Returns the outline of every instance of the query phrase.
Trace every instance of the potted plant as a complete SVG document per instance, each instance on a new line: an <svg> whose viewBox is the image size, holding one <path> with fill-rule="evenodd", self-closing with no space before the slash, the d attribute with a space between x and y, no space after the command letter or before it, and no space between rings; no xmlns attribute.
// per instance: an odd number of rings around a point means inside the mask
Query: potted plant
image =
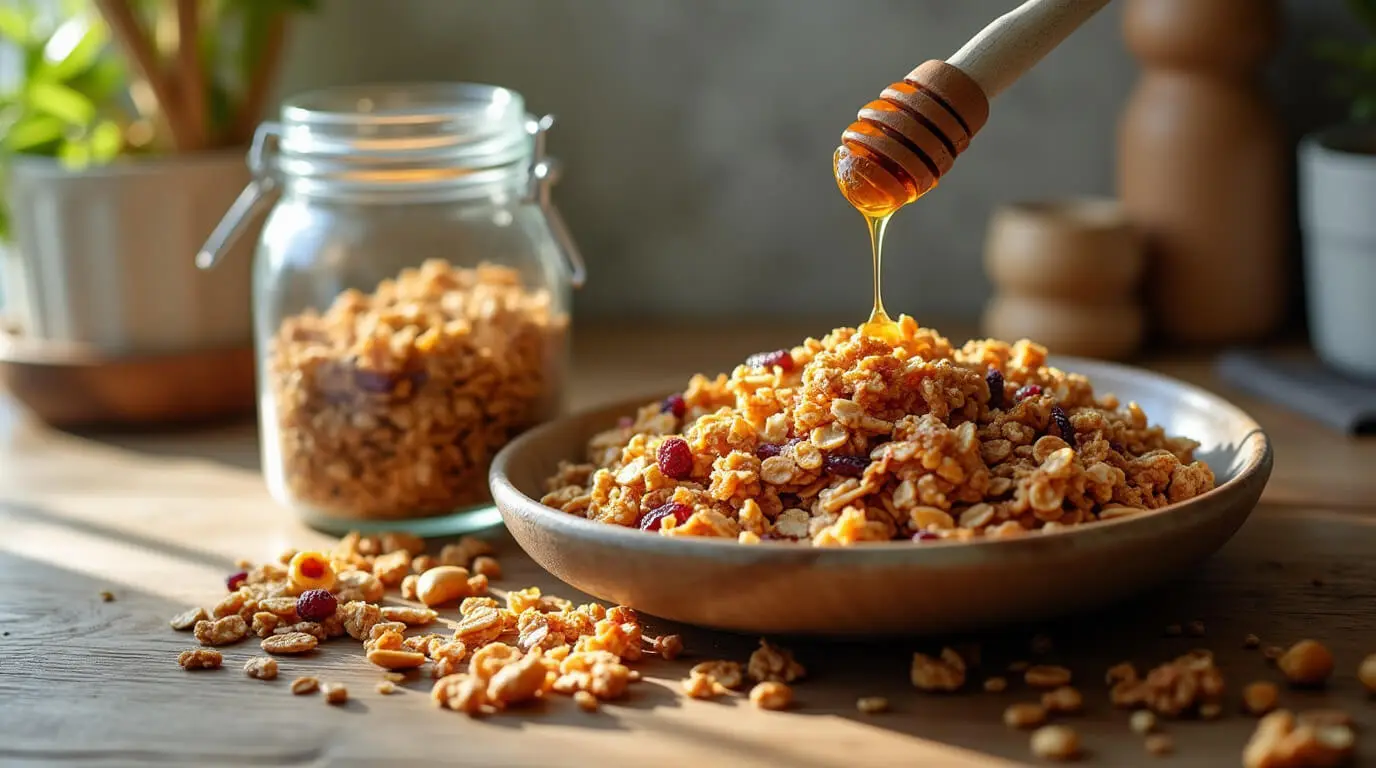
<svg viewBox="0 0 1376 768"><path fill-rule="evenodd" d="M8 193L0 214L0 238L10 241L3 271L5 323L26 342L120 359L250 347L249 259L242 255L211 276L196 270L193 256L248 179L244 153L269 99L291 15L311 7L311 0L65 0L53 14L51 0L12 0L0 7L0 40L21 64L21 77L7 90L0 84L0 181Z"/></svg>
<svg viewBox="0 0 1376 768"><path fill-rule="evenodd" d="M1319 47L1319 54L1338 68L1335 87L1348 101L1348 121L1303 137L1299 148L1300 218L1304 239L1307 300L1312 340L1319 357L1335 369L1362 377L1376 378L1376 214L1371 207L1376 199L1376 0L1349 0L1348 4L1369 39L1361 43L1328 42Z"/></svg>

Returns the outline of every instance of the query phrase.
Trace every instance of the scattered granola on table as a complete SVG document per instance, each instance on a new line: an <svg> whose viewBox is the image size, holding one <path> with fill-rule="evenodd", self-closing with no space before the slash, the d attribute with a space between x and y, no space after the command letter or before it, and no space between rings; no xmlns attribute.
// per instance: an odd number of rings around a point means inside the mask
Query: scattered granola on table
<svg viewBox="0 0 1376 768"><path fill-rule="evenodd" d="M820 546L910 538L914 540L1011 536L1128 515L1189 499L1215 487L1211 468L1193 457L1197 442L1164 434L1135 403L1120 404L1113 395L1095 395L1087 378L1046 366L1046 349L1031 342L972 341L959 349L906 316L900 319L903 338L896 345L843 328L794 348L755 356L727 375L694 377L682 393L645 406L617 427L592 437L583 462L565 462L548 482L543 504L589 519L668 535L807 542Z"/></svg>
<svg viewBox="0 0 1376 768"><path fill-rule="evenodd" d="M272 397L266 457L269 479L280 474L281 492L293 503L342 519L388 519L440 514L487 499L487 467L494 453L513 437L552 414L557 404L558 358L568 321L547 291L525 289L516 270L487 264L464 270L433 259L380 284L372 293L344 291L325 312L309 311L285 318L271 340L266 372Z"/></svg>

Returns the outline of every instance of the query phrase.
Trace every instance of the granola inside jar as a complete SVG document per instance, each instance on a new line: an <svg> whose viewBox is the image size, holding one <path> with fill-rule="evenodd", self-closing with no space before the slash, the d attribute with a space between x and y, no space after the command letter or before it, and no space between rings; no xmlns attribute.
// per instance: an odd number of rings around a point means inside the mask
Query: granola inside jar
<svg viewBox="0 0 1376 768"><path fill-rule="evenodd" d="M235 224L275 191L282 193L267 218L255 256L254 291L263 468L272 495L316 527L332 531L404 528L436 535L464 532L496 522L487 491L487 467L497 451L518 434L559 412L567 344L569 294L582 280L582 263L547 194L554 167L543 155L543 135L551 122L528 115L520 95L503 88L469 84L341 87L303 94L285 103L280 122L263 125L249 159L257 177L201 257L209 261L231 235Z"/></svg>

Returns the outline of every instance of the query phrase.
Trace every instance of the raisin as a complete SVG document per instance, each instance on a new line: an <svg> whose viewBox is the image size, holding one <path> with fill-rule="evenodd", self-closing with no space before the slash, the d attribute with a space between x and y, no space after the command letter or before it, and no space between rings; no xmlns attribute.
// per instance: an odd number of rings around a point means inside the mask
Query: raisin
<svg viewBox="0 0 1376 768"><path fill-rule="evenodd" d="M644 531L655 531L660 530L663 520L672 515L680 525L684 523L691 517L693 512L692 508L685 504L678 502L669 502L646 513L639 522L639 528Z"/></svg>
<svg viewBox="0 0 1376 768"><path fill-rule="evenodd" d="M296 605L296 613L302 619L308 621L321 621L335 615L337 607L337 601L334 595L323 589L311 589L304 592L298 597Z"/></svg>
<svg viewBox="0 0 1376 768"><path fill-rule="evenodd" d="M867 456L844 455L830 455L825 458L823 467L826 471L836 475L852 477L860 477L871 462Z"/></svg>
<svg viewBox="0 0 1376 768"><path fill-rule="evenodd" d="M1067 413L1060 405L1054 405L1051 409L1050 413L1052 421L1059 433L1059 437L1067 443L1071 448L1075 448L1077 444L1074 430Z"/></svg>
<svg viewBox="0 0 1376 768"><path fill-rule="evenodd" d="M694 463L691 450L684 439L677 437L670 437L661 444L657 452L657 462L660 470L665 476L678 480L686 479L691 475Z"/></svg>
<svg viewBox="0 0 1376 768"><path fill-rule="evenodd" d="M790 438L784 443L764 443L759 445L755 451L755 455L762 460L780 455L785 448L801 442L801 438Z"/></svg>
<svg viewBox="0 0 1376 768"><path fill-rule="evenodd" d="M745 362L748 367L757 368L765 368L778 367L787 372L794 369L795 363L789 350L783 349L769 352L756 353L748 357Z"/></svg>
<svg viewBox="0 0 1376 768"><path fill-rule="evenodd" d="M988 405L990 409L997 409L1002 407L1004 398L1004 377L997 369L990 367L986 375L986 382L990 393L989 398Z"/></svg>
<svg viewBox="0 0 1376 768"><path fill-rule="evenodd" d="M242 571L230 575L226 579L226 584L228 591L233 592L237 591L247 579L247 573Z"/></svg>
<svg viewBox="0 0 1376 768"><path fill-rule="evenodd" d="M682 395L674 394L667 397L663 402L661 408L661 412L668 412L673 414L675 418L681 419L685 415L687 406L685 400Z"/></svg>
<svg viewBox="0 0 1376 768"><path fill-rule="evenodd" d="M1020 401L1030 397L1038 396L1042 394L1042 389L1040 385L1030 384L1019 389L1015 395L1015 400Z"/></svg>

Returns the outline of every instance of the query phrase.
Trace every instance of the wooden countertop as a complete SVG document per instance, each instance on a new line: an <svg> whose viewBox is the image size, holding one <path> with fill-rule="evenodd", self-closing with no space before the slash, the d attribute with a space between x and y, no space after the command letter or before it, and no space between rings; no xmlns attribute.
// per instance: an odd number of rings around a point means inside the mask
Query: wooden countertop
<svg viewBox="0 0 1376 768"><path fill-rule="evenodd" d="M931 647L927 641L834 644L789 642L810 669L793 712L759 712L741 700L689 701L677 689L692 660L644 663L646 677L629 699L589 716L562 697L541 710L474 720L430 707L427 679L409 684L401 696L383 697L372 690L380 676L351 643L328 644L314 659L284 660L282 677L272 684L245 678L238 668L257 646L227 647L225 670L194 674L181 671L174 660L191 638L168 630L167 619L188 605L213 604L236 557L265 560L285 548L326 543L269 500L258 473L254 432L249 425L164 435L71 436L39 429L0 402L0 763L245 765L455 763L487 766L728 764L733 765L995 765L1030 761L1027 735L1002 725L1002 708L1030 696L1019 683L1003 694L924 695L907 683L911 651ZM1050 660L1073 667L1087 703L1087 713L1074 718L1091 765L1236 765L1254 721L1231 707L1221 721L1169 723L1178 751L1168 759L1147 757L1124 712L1110 708L1101 674L1123 658L1147 667L1195 647L1213 648L1228 680L1231 702L1246 682L1279 677L1242 639L1249 632L1280 646L1310 636L1331 646L1339 669L1326 692L1282 692L1282 702L1292 708L1342 707L1358 720L1360 755L1376 756L1376 703L1363 695L1353 675L1358 661L1376 645L1376 440L1350 440L1296 416L1219 387L1207 358L1157 358L1143 364L1223 393L1256 416L1275 440L1276 468L1260 508L1227 547L1185 581L1103 614L982 637L986 659L1026 658L1028 631L1045 631L1056 641ZM573 408L679 385L692 371L725 369L748 353L792 343L811 329L767 328L727 331L700 328L579 329L570 391ZM507 585L529 585L573 597L497 533ZM287 693L287 682L302 673L348 684L353 699L342 709ZM755 639L683 630L690 656L746 658ZM1204 638L1164 638L1165 624L1205 621ZM876 717L856 713L859 696L887 696L894 709Z"/></svg>

